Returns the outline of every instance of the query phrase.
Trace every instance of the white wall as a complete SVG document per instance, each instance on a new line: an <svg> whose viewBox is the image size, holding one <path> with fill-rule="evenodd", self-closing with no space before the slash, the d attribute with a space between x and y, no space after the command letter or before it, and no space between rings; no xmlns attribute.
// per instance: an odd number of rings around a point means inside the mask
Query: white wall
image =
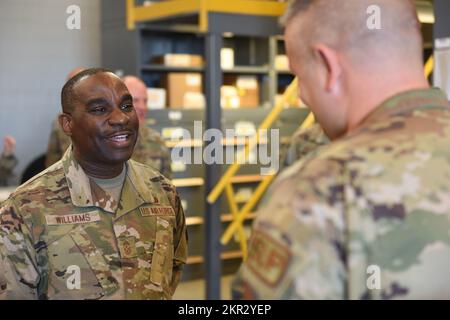
<svg viewBox="0 0 450 320"><path fill-rule="evenodd" d="M60 110L60 91L68 72L76 66L100 66L100 0L0 0L0 147L3 147L3 135L12 134L17 140L17 155L20 162L14 173L20 177L25 166L35 158L45 152L52 121ZM66 26L66 21L69 16L66 12L68 5L78 5L81 10L81 30L69 30Z"/></svg>

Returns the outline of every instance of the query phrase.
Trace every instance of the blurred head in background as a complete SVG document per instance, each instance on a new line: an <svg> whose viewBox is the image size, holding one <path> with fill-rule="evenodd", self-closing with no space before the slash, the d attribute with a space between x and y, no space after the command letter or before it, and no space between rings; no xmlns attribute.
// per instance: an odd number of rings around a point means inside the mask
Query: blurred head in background
<svg viewBox="0 0 450 320"><path fill-rule="evenodd" d="M148 112L147 105L147 87L144 82L140 79L134 76L126 76L122 78L122 79L128 89L133 98L133 105L138 116L140 124L144 123Z"/></svg>

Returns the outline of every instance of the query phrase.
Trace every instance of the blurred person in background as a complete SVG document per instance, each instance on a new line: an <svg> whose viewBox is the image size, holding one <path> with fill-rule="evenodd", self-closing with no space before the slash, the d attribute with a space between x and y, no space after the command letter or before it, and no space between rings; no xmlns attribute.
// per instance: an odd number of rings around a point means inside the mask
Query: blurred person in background
<svg viewBox="0 0 450 320"><path fill-rule="evenodd" d="M11 136L5 136L3 142L3 148L2 152L0 156L0 186L5 186L9 184L9 182L13 175L13 168L17 165L18 161L15 155L15 147L16 143L15 139Z"/></svg>
<svg viewBox="0 0 450 320"><path fill-rule="evenodd" d="M146 123L146 118L148 113L147 102L147 87L142 80L134 76L129 75L122 78L129 91L133 98L133 104L139 119L140 126L138 140L135 147L132 158L134 160L148 165L160 172L166 177L170 179L172 178L170 151L166 146L159 133L151 128Z"/></svg>

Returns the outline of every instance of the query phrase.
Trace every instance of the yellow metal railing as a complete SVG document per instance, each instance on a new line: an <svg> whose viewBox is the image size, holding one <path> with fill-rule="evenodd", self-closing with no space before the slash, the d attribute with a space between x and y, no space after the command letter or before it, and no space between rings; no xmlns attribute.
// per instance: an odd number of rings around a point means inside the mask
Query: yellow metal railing
<svg viewBox="0 0 450 320"><path fill-rule="evenodd" d="M285 10L286 4L273 1L247 0L226 0L222 1L216 0L171 0L140 6L135 6L135 0L127 0L127 26L130 30L134 29L136 23L162 19L176 16L190 14L199 14L199 28L201 32L208 32L208 13L213 12L243 14L269 16L279 16L283 14Z"/></svg>
<svg viewBox="0 0 450 320"><path fill-rule="evenodd" d="M250 198L239 211L233 189L233 184L232 180L244 162L239 160L247 158L249 154L258 144L260 140L260 135L262 131L270 128L284 108L285 103L291 99L291 96L297 93L298 83L296 77L287 88L282 96L259 127L256 135L249 139L242 150L238 153L236 162L229 167L215 187L207 197L208 203L214 203L225 189L226 196L233 215L233 220L226 230L221 239L221 244L227 244L235 233L237 241L240 243L243 259L245 260L247 255L247 237L244 230L243 223L246 218L252 211L271 183L276 176L276 172L272 172L264 177L258 185ZM301 126L306 127L310 125L314 122L314 116L310 112L303 122Z"/></svg>
<svg viewBox="0 0 450 320"><path fill-rule="evenodd" d="M285 102L287 101L289 97L297 91L298 84L295 78L292 83L288 87L282 97L276 104L269 114L257 130L257 134L251 138L249 140L242 151L238 153L237 158L238 159L246 158L251 150L257 145L260 139L260 135L261 131L269 128L278 117L284 107ZM206 200L210 203L214 203L218 198L225 188L227 183L229 183L230 179L234 176L241 166L238 161L231 165L208 196Z"/></svg>
<svg viewBox="0 0 450 320"><path fill-rule="evenodd" d="M427 61L425 65L425 75L427 79L428 79L433 71L434 67L434 60L433 56L430 56L430 57Z"/></svg>

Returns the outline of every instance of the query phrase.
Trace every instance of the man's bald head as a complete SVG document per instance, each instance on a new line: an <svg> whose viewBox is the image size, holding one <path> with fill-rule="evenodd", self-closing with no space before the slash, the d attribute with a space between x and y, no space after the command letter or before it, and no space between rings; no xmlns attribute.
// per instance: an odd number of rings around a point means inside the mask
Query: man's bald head
<svg viewBox="0 0 450 320"><path fill-rule="evenodd" d="M420 28L414 2L409 0L292 0L282 20L286 27L285 34L286 51L289 58L290 69L298 77L300 97L312 110L316 118L330 138L336 139L357 127L364 118L386 99L403 91L428 87L423 71L423 49Z"/></svg>
<svg viewBox="0 0 450 320"><path fill-rule="evenodd" d="M342 0L338 1L322 0L293 0L289 4L285 14L280 21L298 36L298 44L301 54L311 54L310 47L313 43L323 43L336 50L348 54L357 62L370 61L374 64L374 59L395 59L400 57L403 61L407 57L422 63L422 41L420 27L414 2L413 0ZM369 23L373 13L372 8L380 8L381 29L371 29Z"/></svg>
<svg viewBox="0 0 450 320"><path fill-rule="evenodd" d="M146 85L145 84L142 80L135 76L127 75L122 78L123 82L128 86L134 86L144 88L146 89Z"/></svg>
<svg viewBox="0 0 450 320"><path fill-rule="evenodd" d="M122 78L123 82L124 82L133 98L133 103L140 122L142 123L145 121L148 110L147 105L147 87L145 83L140 79L134 76L129 75Z"/></svg>

